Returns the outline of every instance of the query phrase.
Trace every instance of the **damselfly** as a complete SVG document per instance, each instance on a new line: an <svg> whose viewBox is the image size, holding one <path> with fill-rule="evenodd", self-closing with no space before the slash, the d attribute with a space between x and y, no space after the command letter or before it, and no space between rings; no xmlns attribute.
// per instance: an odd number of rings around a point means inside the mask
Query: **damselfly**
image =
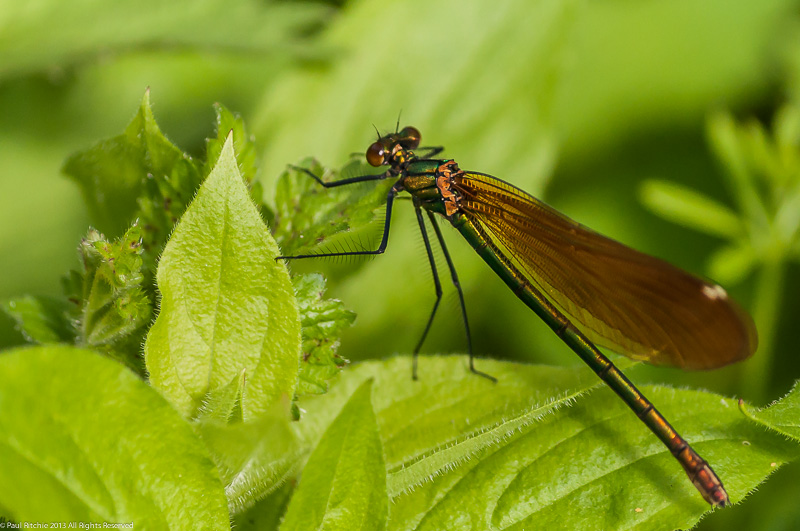
<svg viewBox="0 0 800 531"><path fill-rule="evenodd" d="M396 179L386 199L386 216L381 242L376 250L293 256L282 259L330 256L381 254L386 250L394 198L403 190L411 195L436 285L436 301L414 354L413 375L416 379L417 355L429 330L443 293L425 224L425 212L440 244L459 297L468 340L470 370L491 379L475 369L463 295L458 278L434 214L441 215L455 227L498 276L631 408L678 460L707 503L717 506L729 505L729 497L717 475L643 395L595 345L603 346L633 359L686 369L712 369L747 358L757 347L757 334L751 318L717 284L710 283L652 256L648 256L601 235L567 217L518 188L487 174L462 170L454 160L435 158L443 148L428 148L422 156L416 154L422 136L416 128L409 127L381 137L366 150L366 161L374 167L389 166L385 173L325 182L310 172L306 172L327 189L365 181Z"/></svg>

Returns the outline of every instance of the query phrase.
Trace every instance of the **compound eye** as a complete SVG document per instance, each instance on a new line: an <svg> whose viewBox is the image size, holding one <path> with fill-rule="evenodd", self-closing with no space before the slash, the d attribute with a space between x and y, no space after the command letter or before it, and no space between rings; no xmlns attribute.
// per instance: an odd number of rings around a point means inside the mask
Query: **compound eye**
<svg viewBox="0 0 800 531"><path fill-rule="evenodd" d="M407 147L409 149L415 149L419 146L421 139L421 134L419 130L411 126L407 126L402 129L400 133L401 137L403 137L403 142Z"/></svg>
<svg viewBox="0 0 800 531"><path fill-rule="evenodd" d="M379 142L375 142L369 146L366 152L366 159L368 163L372 166L377 167L382 165L385 161L385 153L384 148Z"/></svg>

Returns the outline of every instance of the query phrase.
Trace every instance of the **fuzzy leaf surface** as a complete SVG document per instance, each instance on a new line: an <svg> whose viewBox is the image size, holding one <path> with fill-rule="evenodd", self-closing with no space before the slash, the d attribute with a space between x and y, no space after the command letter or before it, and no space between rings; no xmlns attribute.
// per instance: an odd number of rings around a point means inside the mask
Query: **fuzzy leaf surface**
<svg viewBox="0 0 800 531"><path fill-rule="evenodd" d="M704 502L673 457L613 392L601 385L590 371L479 360L479 368L498 378L497 385L469 373L465 357L421 357L419 382L396 376L410 373L409 357L360 364L347 371L326 396L302 399L304 436L314 440L360 383L374 378L374 405L386 458L390 504L389 529L577 529L661 529L690 528L711 508ZM800 444L742 414L735 401L711 393L654 386L639 387L720 475L734 503L740 501L778 467L800 457ZM775 409L781 419L769 419L776 428L795 412Z"/></svg>
<svg viewBox="0 0 800 531"><path fill-rule="evenodd" d="M336 418L326 430L304 468L302 478L288 507L286 516L281 526L281 531L300 531L308 529L381 530L385 528L388 505L386 486L386 472L380 438L371 399L373 381L365 380L353 394Z"/></svg>
<svg viewBox="0 0 800 531"><path fill-rule="evenodd" d="M151 382L185 415L194 417L210 392L229 383L244 370L247 376L241 415L245 421L264 412L282 396L293 397L297 378L300 343L300 326L293 289L285 266L275 261L278 250L250 197L239 171L230 136L214 168L178 224L165 249L158 266L157 283L162 295L160 312L146 339L145 354Z"/></svg>
<svg viewBox="0 0 800 531"><path fill-rule="evenodd" d="M283 484L294 470L303 452L297 443L296 437L289 420L288 408L281 403L254 421L226 423L215 420L205 420L198 423L197 428L217 465L225 488L231 514L238 514L251 507L261 498L272 493Z"/></svg>
<svg viewBox="0 0 800 531"><path fill-rule="evenodd" d="M228 529L227 503L217 470L204 445L190 427L158 393L127 369L93 352L79 348L49 345L9 351L0 356L0 371L4 376L0 386L0 499L5 515L18 521L57 522L132 522L137 529L194 529L198 520L215 529Z"/></svg>

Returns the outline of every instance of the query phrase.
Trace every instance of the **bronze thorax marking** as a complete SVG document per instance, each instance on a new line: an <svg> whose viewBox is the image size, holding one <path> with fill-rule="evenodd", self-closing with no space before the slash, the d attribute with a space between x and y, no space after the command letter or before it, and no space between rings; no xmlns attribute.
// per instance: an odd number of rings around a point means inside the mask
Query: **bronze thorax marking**
<svg viewBox="0 0 800 531"><path fill-rule="evenodd" d="M458 166L456 162L451 160L443 162L437 169L436 185L440 192L445 206L447 217L452 216L460 209L459 202L461 198L457 191L454 191L452 187L454 177L464 173Z"/></svg>

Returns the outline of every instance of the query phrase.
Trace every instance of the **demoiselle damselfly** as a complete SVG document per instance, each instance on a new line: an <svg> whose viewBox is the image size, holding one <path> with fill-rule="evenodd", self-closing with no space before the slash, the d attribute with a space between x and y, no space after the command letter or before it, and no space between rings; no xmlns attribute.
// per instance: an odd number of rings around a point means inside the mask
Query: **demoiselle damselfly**
<svg viewBox="0 0 800 531"><path fill-rule="evenodd" d="M470 370L494 381L493 377L475 370L463 293L434 214L444 217L509 287L530 308L607 384L674 455L705 500L716 507L729 505L729 497L717 475L622 372L594 345L599 345L633 359L655 364L693 370L717 368L749 357L757 348L757 333L751 317L735 303L719 285L707 282L662 260L637 251L597 233L563 215L527 193L491 175L462 170L453 159L437 159L443 148L427 148L421 157L416 154L422 136L416 128L410 127L380 137L366 151L367 162L374 167L389 166L385 173L325 182L306 169L307 173L326 188L376 180L395 179L386 199L386 216L381 242L376 250L279 257L289 259L325 256L372 255L384 253L387 245L393 201L403 190L411 195L436 285L436 301L414 355L412 374L416 379L417 355L428 332L443 294L422 211L427 215L441 246L456 289L467 333Z"/></svg>

